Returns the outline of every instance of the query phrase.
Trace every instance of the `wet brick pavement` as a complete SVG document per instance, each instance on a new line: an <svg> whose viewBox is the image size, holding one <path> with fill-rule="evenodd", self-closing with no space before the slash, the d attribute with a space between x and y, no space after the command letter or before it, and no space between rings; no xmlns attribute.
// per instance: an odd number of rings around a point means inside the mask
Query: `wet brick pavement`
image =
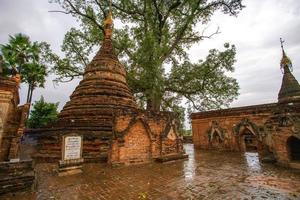
<svg viewBox="0 0 300 200"><path fill-rule="evenodd" d="M192 144L185 144L186 151L190 156L188 160L162 164L155 163L144 165L116 168L111 168L103 164L86 164L83 169L85 173L66 177L58 177L56 173L56 165L49 165L41 164L37 165L38 183L37 192L23 192L1 196L0 199L28 200L33 199L52 199L83 200L88 199L95 200L110 199L114 200L145 199L158 199L162 200L185 199L226 200L239 199L243 200L262 199L277 199L282 200L287 199L300 200L300 171L291 170L275 166L271 164L260 164L256 153L247 153L245 154L226 152L199 151L194 149Z"/></svg>

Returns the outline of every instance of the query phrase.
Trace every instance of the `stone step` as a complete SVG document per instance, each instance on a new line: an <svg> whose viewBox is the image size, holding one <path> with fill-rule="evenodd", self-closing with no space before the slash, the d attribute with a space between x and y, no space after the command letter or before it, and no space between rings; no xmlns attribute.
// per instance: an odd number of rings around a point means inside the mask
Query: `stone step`
<svg viewBox="0 0 300 200"><path fill-rule="evenodd" d="M11 177L0 179L0 195L3 194L11 192L16 192L22 190L27 190L31 189L34 183L34 179L35 179L34 175L29 176Z"/></svg>

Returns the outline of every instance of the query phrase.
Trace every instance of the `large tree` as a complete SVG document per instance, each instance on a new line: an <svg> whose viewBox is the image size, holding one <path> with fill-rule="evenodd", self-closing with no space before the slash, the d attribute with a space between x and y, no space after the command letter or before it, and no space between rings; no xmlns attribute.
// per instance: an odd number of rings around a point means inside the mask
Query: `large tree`
<svg viewBox="0 0 300 200"><path fill-rule="evenodd" d="M9 36L9 40L7 44L0 44L0 52L2 55L2 61L3 75L8 76L13 75L17 73L21 74L22 83L23 82L28 84L27 103L31 103L32 99L32 95L35 88L40 87L44 87L45 79L47 75L47 56L50 52L49 45L44 42L31 42L29 37L26 35L20 33L13 36Z"/></svg>
<svg viewBox="0 0 300 200"><path fill-rule="evenodd" d="M211 50L205 60L201 60L197 63L190 63L187 51L191 46L206 38L209 38L218 33L218 29L212 33L206 33L198 27L205 27L215 12L220 9L224 14L236 16L243 7L240 0L168 0L164 1L158 0L112 0L112 6L114 17L122 22L123 26L114 30L114 45L119 56L125 64L128 72L128 83L141 105L150 110L173 110L181 112L180 103L184 98L196 109L203 110L217 108L228 105L238 94L238 85L235 79L227 76L225 72L232 72L236 51L233 45L226 44L224 50L220 51L215 49ZM103 36L103 20L106 16L109 3L107 0L53 0L62 6L63 11L54 11L70 14L78 19L81 25L79 29L73 28L66 34L62 48L66 54L66 58L62 59L55 57L56 63L55 71L59 76L58 81L70 80L77 76L81 76L84 68L88 64L90 54L100 42ZM172 68L167 71L168 67Z"/></svg>

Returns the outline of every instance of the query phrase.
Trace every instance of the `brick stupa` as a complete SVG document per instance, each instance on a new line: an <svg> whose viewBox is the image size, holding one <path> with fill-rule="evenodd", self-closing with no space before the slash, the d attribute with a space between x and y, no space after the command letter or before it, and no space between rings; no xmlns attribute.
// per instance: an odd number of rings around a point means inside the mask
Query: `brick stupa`
<svg viewBox="0 0 300 200"><path fill-rule="evenodd" d="M83 79L70 97L70 101L66 103L63 109L59 115L59 124L69 129L81 129L82 131L89 130L101 130L101 135L111 137L112 130L111 129L113 121L112 120L112 115L119 110L135 110L137 107L132 94L128 87L126 80L126 71L123 65L119 61L115 54L111 39L112 29L112 20L110 14L108 18L105 22L105 36L101 48L86 68L84 74Z"/></svg>

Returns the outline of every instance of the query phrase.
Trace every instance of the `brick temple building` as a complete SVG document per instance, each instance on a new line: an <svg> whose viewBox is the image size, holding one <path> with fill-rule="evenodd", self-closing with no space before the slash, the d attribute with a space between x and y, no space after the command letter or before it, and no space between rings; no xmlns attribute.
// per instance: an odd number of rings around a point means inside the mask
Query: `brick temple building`
<svg viewBox="0 0 300 200"><path fill-rule="evenodd" d="M126 80L126 70L115 55L112 43L112 19L110 13L109 17L105 20L104 25L105 33L101 48L86 68L84 74L83 79L76 88L70 97L70 101L66 103L59 115L58 121L50 127L42 129L29 131L27 134L37 139L36 153L32 156L37 160L52 161L61 159L62 155L62 136L73 134L83 136L83 157L85 162L98 162L103 161L113 164L125 164L146 163L156 159L160 160L177 159L185 157L183 149L181 136L179 137L173 113L163 112L156 113L142 110L138 108L133 95L128 87Z"/></svg>
<svg viewBox="0 0 300 200"><path fill-rule="evenodd" d="M299 84L293 75L291 71L292 64L282 46L282 53L281 68L283 72L282 84L278 96L278 102L274 103L241 107L194 113L191 116L192 122L193 142L197 148L208 149L214 149L234 151L258 151L263 157L268 156L273 156L278 163L285 166L300 168L300 89Z"/></svg>

